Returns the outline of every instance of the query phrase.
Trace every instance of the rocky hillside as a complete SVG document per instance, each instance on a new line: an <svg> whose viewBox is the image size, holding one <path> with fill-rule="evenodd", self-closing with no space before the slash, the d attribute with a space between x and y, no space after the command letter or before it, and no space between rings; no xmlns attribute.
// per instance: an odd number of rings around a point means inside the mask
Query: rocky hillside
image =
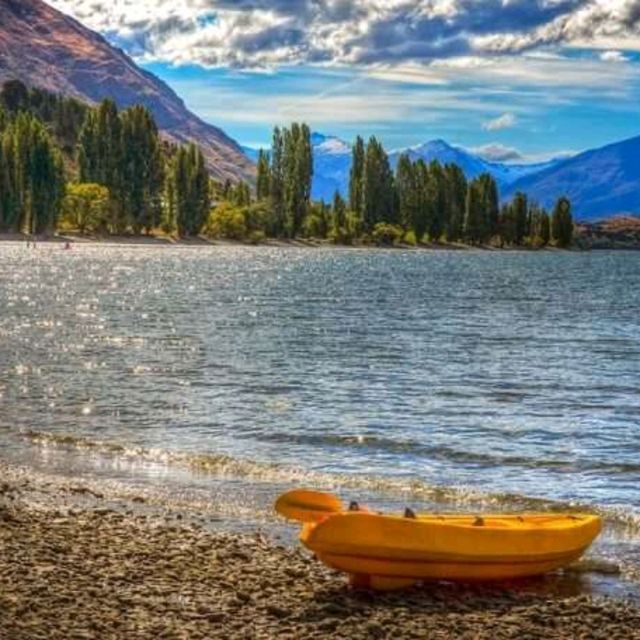
<svg viewBox="0 0 640 640"><path fill-rule="evenodd" d="M39 0L0 0L0 83L6 80L16 78L32 86L94 102L110 96L123 108L138 102L144 104L154 113L156 121L166 137L175 142L196 141L201 147L213 175L220 179L245 179L253 177L254 168L236 143L221 130L204 122L188 110L180 98L161 80L137 66L125 53L109 44L103 37Z"/></svg>

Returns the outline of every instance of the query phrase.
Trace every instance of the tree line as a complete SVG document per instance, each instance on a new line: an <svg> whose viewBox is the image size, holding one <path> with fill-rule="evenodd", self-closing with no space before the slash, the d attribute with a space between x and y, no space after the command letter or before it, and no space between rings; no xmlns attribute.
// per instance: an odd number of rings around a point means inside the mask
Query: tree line
<svg viewBox="0 0 640 640"><path fill-rule="evenodd" d="M162 141L153 117L147 108L138 105L119 111L114 102L106 99L94 109L75 100L60 97L35 89L28 89L17 80L5 84L0 92L0 230L25 233L52 233L61 227L87 231L148 233L161 227L165 232L189 236L199 234L209 217L213 190L202 152L195 144L175 146Z"/></svg>
<svg viewBox="0 0 640 640"><path fill-rule="evenodd" d="M426 163L423 159L412 160L408 154L401 155L394 170L382 144L373 136L366 144L360 136L354 141L347 201L337 191L332 203L311 202L310 196L313 173L313 165L309 127L294 123L290 129L275 128L271 152L260 150L257 165L256 201L252 203L250 197L241 203L231 200L219 211L218 220L226 223L228 235L239 239L243 233L260 232L270 236L291 238L299 235L327 239L337 243L372 242L380 244L437 242L445 241L478 245L543 247L553 242L556 246L567 247L572 243L573 223L569 199L561 197L551 213L518 192L511 201L501 205L498 184L488 172L469 181L460 167L454 164ZM262 220L260 230L254 227Z"/></svg>
<svg viewBox="0 0 640 640"><path fill-rule="evenodd" d="M158 232L188 236L205 235L257 242L267 237L290 239L301 237L324 239L338 244L369 243L383 244L437 242L443 241L496 246L570 246L573 230L570 201L560 197L551 215L520 192L508 203L501 204L497 185L490 173L468 180L459 166L400 156L394 169L382 144L373 136L366 144L360 136L354 140L348 197L336 193L331 203L312 202L313 158L310 129L303 122L273 129L271 149L259 153L255 186L243 182L219 184L210 178L202 152L194 143L178 147L162 140L150 111L140 105L121 110L109 99L95 107L12 82L6 83L0 92L0 230L27 233L52 233L57 229L120 234Z"/></svg>

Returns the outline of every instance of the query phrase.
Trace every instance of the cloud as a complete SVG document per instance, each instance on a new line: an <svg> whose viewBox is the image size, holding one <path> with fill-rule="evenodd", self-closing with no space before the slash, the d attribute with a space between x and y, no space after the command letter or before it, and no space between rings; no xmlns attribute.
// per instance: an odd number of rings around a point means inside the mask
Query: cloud
<svg viewBox="0 0 640 640"><path fill-rule="evenodd" d="M482 124L482 128L487 131L497 131L506 129L511 128L515 126L517 122L516 116L512 113L505 113L500 116L494 119L487 121Z"/></svg>
<svg viewBox="0 0 640 640"><path fill-rule="evenodd" d="M561 13L548 22L530 30L521 29L485 35L479 34L472 38L474 47L479 50L496 53L519 52L543 45L558 44L568 44L578 41L589 43L596 47L599 40L615 38L619 39L634 38L640 34L640 0L587 0L580 2L575 2L572 10Z"/></svg>
<svg viewBox="0 0 640 640"><path fill-rule="evenodd" d="M507 162L522 161L525 159L521 152L514 148L497 143L491 143L482 146L469 149L469 151L482 158L491 162Z"/></svg>
<svg viewBox="0 0 640 640"><path fill-rule="evenodd" d="M600 59L606 62L628 62L629 60L621 51L613 50L608 50L600 53Z"/></svg>
<svg viewBox="0 0 640 640"><path fill-rule="evenodd" d="M180 3L170 0L48 0L55 6L74 15L89 26L106 34L132 54L142 59L216 66L248 68L303 64L391 65L419 64L428 65L436 61L471 60L535 50L551 45L571 45L577 42L592 43L595 48L604 41L640 41L640 0L186 0ZM611 50L623 47L607 46Z"/></svg>

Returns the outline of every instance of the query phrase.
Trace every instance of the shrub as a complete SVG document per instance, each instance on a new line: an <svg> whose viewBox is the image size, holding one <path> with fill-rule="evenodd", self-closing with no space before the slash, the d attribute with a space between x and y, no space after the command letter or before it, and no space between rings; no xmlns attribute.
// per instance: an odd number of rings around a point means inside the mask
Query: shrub
<svg viewBox="0 0 640 640"><path fill-rule="evenodd" d="M417 241L415 233L413 230L409 230L404 236L403 241L407 244L412 246L416 246L418 244Z"/></svg>
<svg viewBox="0 0 640 640"><path fill-rule="evenodd" d="M76 230L82 233L91 232L107 225L111 216L111 202L109 188L93 183L67 184L66 194L62 202L62 215L58 226L63 230Z"/></svg>
<svg viewBox="0 0 640 640"><path fill-rule="evenodd" d="M378 223L374 228L372 234L372 238L375 243L380 246L392 246L398 243L404 237L404 231L400 226L383 223Z"/></svg>
<svg viewBox="0 0 640 640"><path fill-rule="evenodd" d="M258 230L254 230L249 233L248 240L249 243L255 245L261 244L265 240L266 236L264 231Z"/></svg>
<svg viewBox="0 0 640 640"><path fill-rule="evenodd" d="M223 202L211 211L205 229L205 235L215 238L223 238L240 241L244 240L247 235L247 228L245 214L242 208L238 208L227 202Z"/></svg>

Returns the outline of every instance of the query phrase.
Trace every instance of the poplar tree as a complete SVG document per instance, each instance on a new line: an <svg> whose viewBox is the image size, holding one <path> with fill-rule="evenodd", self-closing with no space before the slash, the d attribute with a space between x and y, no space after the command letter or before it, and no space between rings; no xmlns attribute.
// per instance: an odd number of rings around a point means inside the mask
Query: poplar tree
<svg viewBox="0 0 640 640"><path fill-rule="evenodd" d="M448 241L456 241L462 239L465 214L467 187L467 181L463 171L458 165L452 164L446 164L444 170L446 182L447 218L445 232Z"/></svg>
<svg viewBox="0 0 640 640"><path fill-rule="evenodd" d="M124 211L123 200L125 186L124 181L122 125L118 110L113 100L104 100L97 108L89 111L78 136L77 150L78 178L81 183L99 184L108 188L112 202L110 208L112 215L108 225L111 231L122 232L126 230L127 222Z"/></svg>
<svg viewBox="0 0 640 640"><path fill-rule="evenodd" d="M552 216L551 223L551 233L555 242L558 247L565 248L569 247L572 243L574 230L573 223L573 219L571 209L571 204L568 198L562 197L557 200Z"/></svg>
<svg viewBox="0 0 640 640"><path fill-rule="evenodd" d="M394 178L390 166L388 157L380 142L373 136L368 142L365 154L364 179L363 186L363 201L364 205L363 222L365 231L370 231L379 223L396 223Z"/></svg>
<svg viewBox="0 0 640 640"><path fill-rule="evenodd" d="M143 229L148 232L161 224L162 212L162 198L164 182L164 164L161 151L157 127L151 114L147 108L142 106L135 106L123 112L121 116L122 130L122 171L123 185L127 185L123 192L123 199L125 219L131 223L136 234Z"/></svg>
<svg viewBox="0 0 640 640"><path fill-rule="evenodd" d="M420 242L427 231L432 217L432 204L429 191L429 171L422 158L413 164L407 154L402 154L398 160L395 179L395 188L397 195L398 213L396 217L404 229L413 231L416 241Z"/></svg>
<svg viewBox="0 0 640 640"><path fill-rule="evenodd" d="M465 208L464 231L464 236L467 241L473 244L480 244L485 234L485 227L483 218L482 201L478 179L471 181L468 185Z"/></svg>
<svg viewBox="0 0 640 640"><path fill-rule="evenodd" d="M481 200L481 205L483 221L483 241L487 241L497 234L499 225L499 199L497 183L491 174L485 173L478 177L478 184Z"/></svg>
<svg viewBox="0 0 640 640"><path fill-rule="evenodd" d="M346 226L346 204L339 191L335 190L331 211L332 217L332 225L336 233L340 233Z"/></svg>
<svg viewBox="0 0 640 640"><path fill-rule="evenodd" d="M515 232L514 243L519 246L523 244L524 239L527 234L528 204L527 196L521 192L515 193L515 196L511 205L515 228Z"/></svg>
<svg viewBox="0 0 640 640"><path fill-rule="evenodd" d="M273 133L271 157L271 164L269 192L272 200L273 212L273 230L275 235L279 236L283 235L285 230L284 211L284 142L281 130L276 126Z"/></svg>
<svg viewBox="0 0 640 640"><path fill-rule="evenodd" d="M545 246L549 244L551 237L551 229L550 218L546 210L543 209L540 213L540 219L538 231L539 236L543 246Z"/></svg>
<svg viewBox="0 0 640 640"><path fill-rule="evenodd" d="M529 234L531 242L534 246L545 246L549 243L550 237L550 220L547 212L536 204L532 204L530 207L530 230Z"/></svg>
<svg viewBox="0 0 640 640"><path fill-rule="evenodd" d="M117 107L112 100L104 100L97 108L89 111L79 135L77 155L79 176L80 182L100 184L107 187L114 197L120 197L123 184L123 176L122 125Z"/></svg>
<svg viewBox="0 0 640 640"><path fill-rule="evenodd" d="M260 148L257 165L257 174L256 193L258 201L268 199L270 195L271 170L269 164L269 154Z"/></svg>
<svg viewBox="0 0 640 640"><path fill-rule="evenodd" d="M284 175L284 208L285 234L289 237L294 237L300 232L304 219L309 211L312 175L313 171L312 149L310 139L310 130L306 124L293 123L290 128L283 129L284 151L283 159Z"/></svg>
<svg viewBox="0 0 640 640"><path fill-rule="evenodd" d="M26 112L19 112L15 118L2 132L0 143L0 223L5 230L27 233L51 233L55 231L65 184L64 168L61 156L45 126L37 118Z"/></svg>
<svg viewBox="0 0 640 640"><path fill-rule="evenodd" d="M169 207L172 211L173 219L168 222L168 226L174 224L181 236L195 236L199 234L207 219L211 204L210 200L209 177L201 150L192 143L187 146L182 146L178 148L168 173L167 195L170 199Z"/></svg>
<svg viewBox="0 0 640 640"><path fill-rule="evenodd" d="M431 213L427 231L431 239L436 242L439 241L446 226L447 215L446 206L446 190L445 177L441 165L436 161L432 161L429 166L428 179L428 195L430 203Z"/></svg>
<svg viewBox="0 0 640 640"><path fill-rule="evenodd" d="M350 171L349 192L349 208L361 217L364 215L364 177L365 155L365 148L363 139L358 135L352 149L352 162Z"/></svg>

